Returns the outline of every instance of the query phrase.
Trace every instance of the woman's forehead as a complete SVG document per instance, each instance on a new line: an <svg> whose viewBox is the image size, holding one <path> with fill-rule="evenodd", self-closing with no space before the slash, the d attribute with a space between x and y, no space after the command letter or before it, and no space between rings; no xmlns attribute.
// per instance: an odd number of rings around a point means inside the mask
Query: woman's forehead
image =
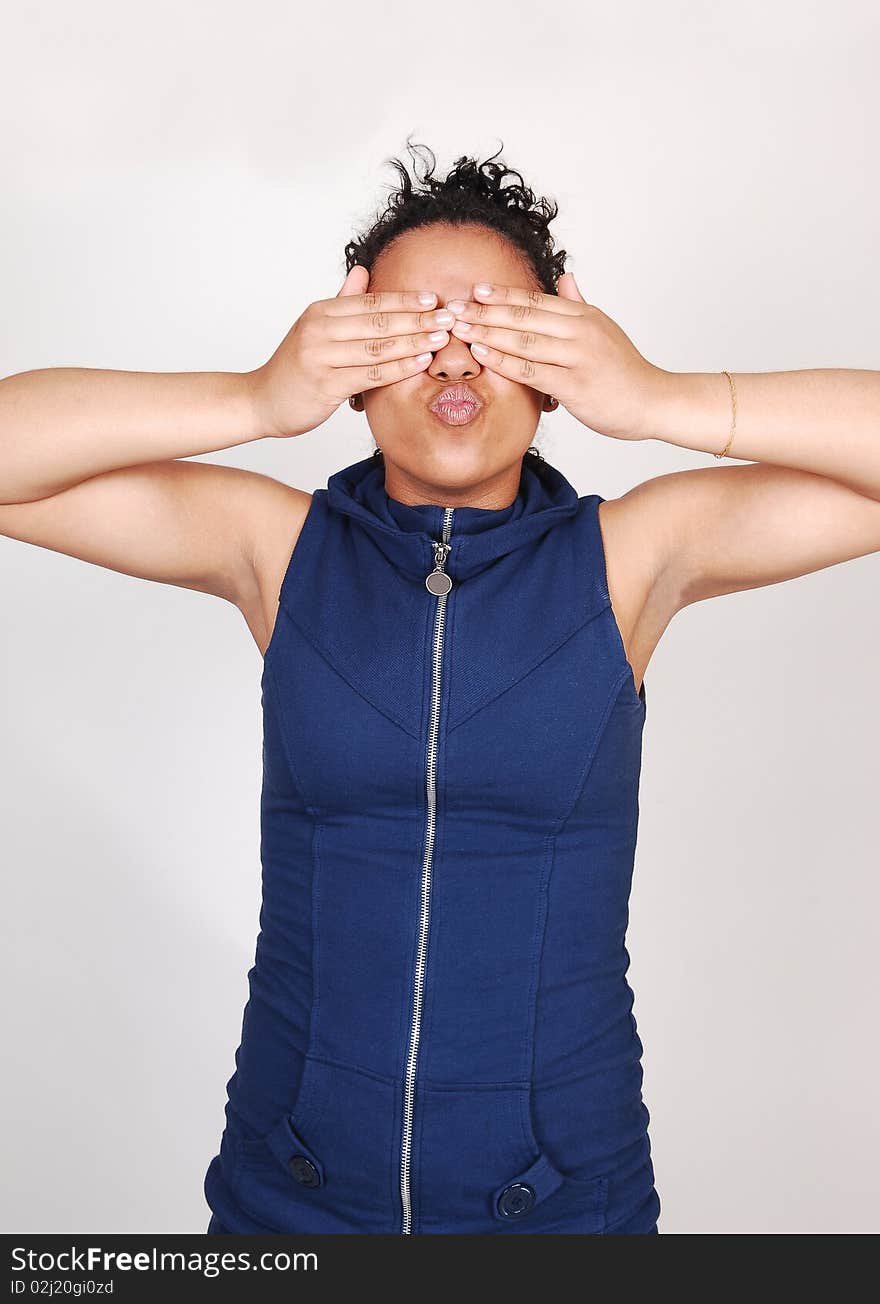
<svg viewBox="0 0 880 1304"><path fill-rule="evenodd" d="M507 284L533 284L535 279L522 254L504 238L487 229L468 226L454 228L437 225L406 232L399 236L376 257L369 288L428 288L445 297L470 296L475 282L482 280Z"/></svg>

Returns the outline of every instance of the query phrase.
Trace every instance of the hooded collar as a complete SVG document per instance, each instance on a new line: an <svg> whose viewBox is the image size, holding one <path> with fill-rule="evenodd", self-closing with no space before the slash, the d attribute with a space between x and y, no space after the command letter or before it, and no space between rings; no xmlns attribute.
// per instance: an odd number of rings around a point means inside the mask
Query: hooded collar
<svg viewBox="0 0 880 1304"><path fill-rule="evenodd" d="M454 508L448 541L451 547L444 567L453 580L470 577L501 557L535 541L562 520L577 513L578 493L559 470L543 460L541 476L533 469L528 458L523 461L518 492L511 505L498 509L464 506ZM397 568L421 579L434 567L432 540L441 540L446 509L434 503L408 505L390 497L386 492L384 459L372 455L333 474L327 481L327 501L330 508L346 515L370 531L378 547Z"/></svg>

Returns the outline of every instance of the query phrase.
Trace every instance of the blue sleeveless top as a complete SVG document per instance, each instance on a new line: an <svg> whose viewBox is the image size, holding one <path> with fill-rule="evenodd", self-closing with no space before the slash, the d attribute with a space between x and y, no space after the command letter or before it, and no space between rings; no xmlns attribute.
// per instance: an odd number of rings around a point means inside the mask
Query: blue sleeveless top
<svg viewBox="0 0 880 1304"><path fill-rule="evenodd" d="M557 468L525 458L517 498L504 509L403 504L387 496L382 460L371 456L336 473L315 493L279 593L279 612L263 665L262 905L256 951L219 1149L206 1174L203 1191L216 1218L228 1231L294 1233L604 1233L642 1217L648 1231L658 1214L625 938L636 837L645 691L637 692L609 597L596 493L580 497Z"/></svg>

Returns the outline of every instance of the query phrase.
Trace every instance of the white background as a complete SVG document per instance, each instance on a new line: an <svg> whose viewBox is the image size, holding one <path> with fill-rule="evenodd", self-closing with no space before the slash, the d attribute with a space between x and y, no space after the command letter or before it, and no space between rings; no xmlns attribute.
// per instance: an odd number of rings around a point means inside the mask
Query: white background
<svg viewBox="0 0 880 1304"><path fill-rule="evenodd" d="M461 154L502 157L562 208L553 229L585 296L618 321L648 359L669 370L762 371L816 367L877 368L877 7L867 3L605 3L436 5L289 5L277 1L127 4L55 1L10 7L4 17L0 111L2 151L0 374L63 365L166 371L249 370L264 361L309 301L334 295L344 275L342 246L382 206L409 133L435 150L444 171ZM260 655L237 610L207 596L126 576L0 538L0 854L2 865L4 1232L203 1232L207 1222L202 1176L219 1142L259 912ZM712 599L676 616L648 669L641 823L629 939L663 1233L860 1233L880 1231L877 1053L878 558L875 554L778 586ZM592 434L561 409L542 420L544 453L579 490L613 497L652 475L710 463L710 457L658 442L624 444ZM318 431L293 442L266 440L208 456L313 489L373 447L365 418L346 407Z"/></svg>

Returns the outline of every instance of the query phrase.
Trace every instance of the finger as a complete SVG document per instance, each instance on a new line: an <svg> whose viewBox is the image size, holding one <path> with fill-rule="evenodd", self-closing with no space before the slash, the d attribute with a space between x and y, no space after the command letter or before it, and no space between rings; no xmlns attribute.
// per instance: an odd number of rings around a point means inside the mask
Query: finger
<svg viewBox="0 0 880 1304"><path fill-rule="evenodd" d="M341 316L356 314L369 314L405 311L423 312L436 306L437 298L435 293L430 291L372 291L366 290L322 301L323 308L328 315Z"/></svg>
<svg viewBox="0 0 880 1304"><path fill-rule="evenodd" d="M364 366L372 362L382 363L426 352L435 352L445 347L450 339L449 332L444 330L415 332L397 337L360 339L329 342L325 344L320 354L322 365L340 368Z"/></svg>
<svg viewBox="0 0 880 1304"><path fill-rule="evenodd" d="M400 381L425 370L433 358L433 353L427 351L421 354L402 358L398 360L378 362L359 367L341 368L335 373L346 395L351 395Z"/></svg>
<svg viewBox="0 0 880 1304"><path fill-rule="evenodd" d="M507 327L511 329L528 330L563 339L573 339L579 327L579 314L565 314L549 311L526 304L489 304L451 300L456 322ZM464 331L461 337L478 338L475 332Z"/></svg>
<svg viewBox="0 0 880 1304"><path fill-rule="evenodd" d="M545 393L559 393L570 379L569 368L533 362L532 360L519 357L477 343L469 346L477 362L509 380L524 384Z"/></svg>
<svg viewBox="0 0 880 1304"><path fill-rule="evenodd" d="M457 319L450 330L453 335L469 344L476 342L493 348L501 352L536 362L565 366L574 365L580 352L580 345L571 338L550 335L528 328L513 328L476 324Z"/></svg>
<svg viewBox="0 0 880 1304"><path fill-rule="evenodd" d="M369 273L368 269L356 263L349 271L337 296L337 297L347 297L361 294L366 290L369 283Z"/></svg>
<svg viewBox="0 0 880 1304"><path fill-rule="evenodd" d="M326 338L333 340L362 340L397 337L425 331L448 330L455 319L454 314L445 308L430 310L392 312L381 310L373 313L326 317L321 322L321 329Z"/></svg>
<svg viewBox="0 0 880 1304"><path fill-rule="evenodd" d="M500 304L526 306L566 315L578 315L578 306L570 300L532 288L518 286L490 285L487 293L482 292L475 284L474 289L474 299L485 304Z"/></svg>
<svg viewBox="0 0 880 1304"><path fill-rule="evenodd" d="M573 274L565 271L559 279L557 285L558 294L562 297L584 304L587 303L580 291Z"/></svg>

